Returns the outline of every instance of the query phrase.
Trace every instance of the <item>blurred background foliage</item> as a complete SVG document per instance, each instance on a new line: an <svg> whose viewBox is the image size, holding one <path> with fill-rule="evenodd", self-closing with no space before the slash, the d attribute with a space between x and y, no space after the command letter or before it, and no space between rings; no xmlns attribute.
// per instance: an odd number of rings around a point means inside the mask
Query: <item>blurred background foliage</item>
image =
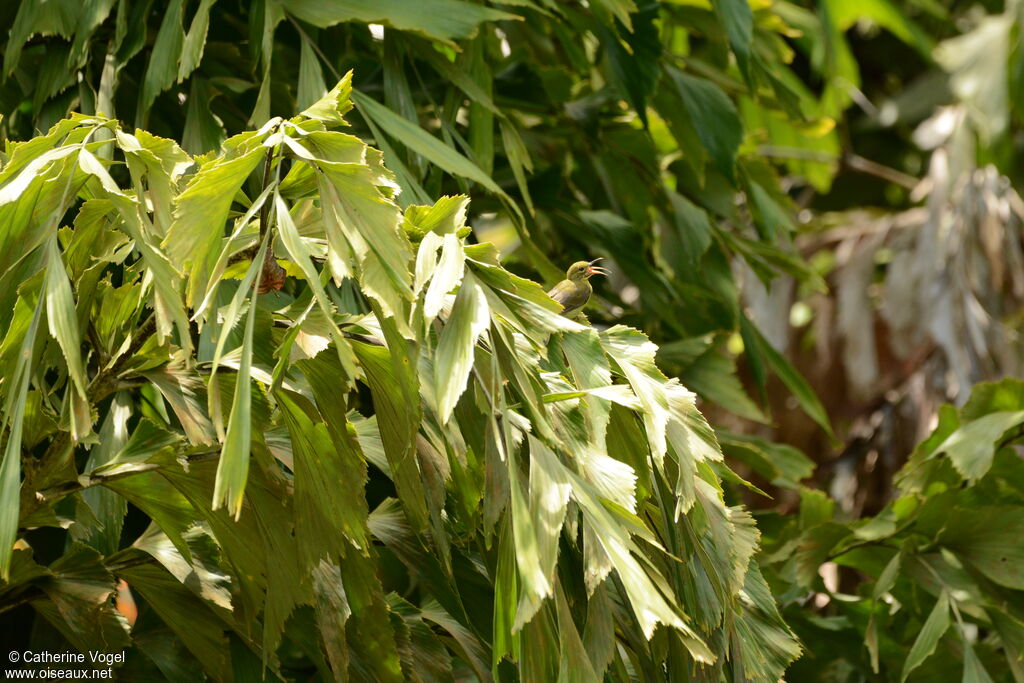
<svg viewBox="0 0 1024 683"><path fill-rule="evenodd" d="M907 489L895 477L919 442L941 428L940 404L965 405L976 382L1019 373L1023 202L1019 195L1024 56L1020 48L1021 3L1010 0L883 0L796 2L761 0L592 0L586 3L525 0L485 4L456 0L333 3L325 0L21 1L0 6L0 24L12 26L3 49L0 136L28 140L71 112L102 113L179 141L191 155L215 151L226 137L304 109L350 68L354 70L352 132L380 148L402 189L399 204L428 204L441 194L469 194L471 241L494 241L509 269L551 285L574 259L604 256L615 275L599 287L588 317L599 329L618 322L641 328L659 345L658 366L698 394L730 463L775 499L738 489L730 494L772 516L800 521L765 531L780 548L817 547L814 533L888 515L894 500L930 495L953 481ZM819 605L805 592L857 594L877 602L864 578L886 566L844 564L838 531L819 560L836 572L828 583L814 571L769 573L784 606L819 610L822 622L807 621L801 638L868 634L869 616L838 614L842 599ZM885 645L901 663L943 594L941 586L904 600L902 636ZM869 657L850 656L838 636L834 667L816 672L825 680L878 676ZM1021 681L1011 651L1014 638L983 626L973 635L1008 657L993 670ZM942 650L984 681L960 645ZM933 521L923 534L938 549L942 528ZM820 501L811 487L829 493L835 508ZM979 590L996 604L996 589L986 584ZM981 441L1005 446L1002 432ZM1008 496L1004 479L991 485ZM971 477L969 491L988 479ZM946 611L963 599L946 597Z"/></svg>

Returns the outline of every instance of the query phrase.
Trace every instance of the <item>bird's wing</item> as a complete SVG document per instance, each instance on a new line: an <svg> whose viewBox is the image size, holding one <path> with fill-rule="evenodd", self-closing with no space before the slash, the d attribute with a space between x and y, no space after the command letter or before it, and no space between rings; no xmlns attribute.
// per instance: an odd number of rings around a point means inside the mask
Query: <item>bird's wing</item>
<svg viewBox="0 0 1024 683"><path fill-rule="evenodd" d="M548 296L563 305L563 312L580 307L586 302L586 294L584 290L569 280L563 280L556 285L548 292Z"/></svg>

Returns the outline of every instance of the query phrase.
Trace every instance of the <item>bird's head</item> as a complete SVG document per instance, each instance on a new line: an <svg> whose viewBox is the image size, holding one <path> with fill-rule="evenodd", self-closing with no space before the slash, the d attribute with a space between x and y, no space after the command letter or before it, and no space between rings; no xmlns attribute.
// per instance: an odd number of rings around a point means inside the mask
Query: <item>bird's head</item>
<svg viewBox="0 0 1024 683"><path fill-rule="evenodd" d="M581 281L589 279L592 275L597 274L607 275L611 272L602 267L593 265L602 259L600 257L589 262L585 261L579 261L572 264L567 271L567 278L571 281Z"/></svg>

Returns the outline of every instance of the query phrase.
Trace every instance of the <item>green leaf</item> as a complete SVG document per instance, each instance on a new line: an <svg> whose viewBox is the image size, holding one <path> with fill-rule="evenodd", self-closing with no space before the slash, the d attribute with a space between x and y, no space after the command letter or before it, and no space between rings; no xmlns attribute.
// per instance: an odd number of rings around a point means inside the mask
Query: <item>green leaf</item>
<svg viewBox="0 0 1024 683"><path fill-rule="evenodd" d="M0 427L10 428L0 470L0 574L6 582L10 577L13 547L17 534L20 510L21 458L21 446L25 409L32 370L32 362L40 318L45 305L43 297L40 297L24 336L13 373L5 379L5 383L10 382L11 388L7 390L3 413L3 421Z"/></svg>
<svg viewBox="0 0 1024 683"><path fill-rule="evenodd" d="M337 284L345 274L354 255L359 265L358 276L362 291L376 302L407 339L413 336L408 324L408 302L413 299L409 266L412 256L412 249L406 236L400 228L400 212L396 204L381 192L378 186L385 181L370 164L357 164L318 160L316 164L326 181L319 183L329 247L328 257ZM336 132L309 136L321 149L348 136ZM376 150L367 150L371 161Z"/></svg>
<svg viewBox="0 0 1024 683"><path fill-rule="evenodd" d="M219 559L219 550L214 539L199 527L193 527L184 534L184 539L188 544L190 552L188 558L182 555L168 536L155 524L151 523L148 529L131 546L149 554L196 595L206 601L226 610L232 610L231 591L231 578L217 563Z"/></svg>
<svg viewBox="0 0 1024 683"><path fill-rule="evenodd" d="M876 601L880 599L893 588L897 579L901 565L902 555L902 551L898 551L889 562L876 581L872 589L872 599Z"/></svg>
<svg viewBox="0 0 1024 683"><path fill-rule="evenodd" d="M225 633L224 622L197 597L161 566L151 562L122 569L120 573L129 583L133 590L138 592L202 665L204 670L223 679L230 679L230 661Z"/></svg>
<svg viewBox="0 0 1024 683"><path fill-rule="evenodd" d="M601 339L604 350L614 359L643 405L643 417L653 458L658 463L667 450L666 432L669 416L669 405L665 390L665 378L655 363L656 346L641 332L621 325L617 325L601 333Z"/></svg>
<svg viewBox="0 0 1024 683"><path fill-rule="evenodd" d="M304 568L311 571L323 559L328 561L344 554L349 542L357 548L365 548L367 541L366 519L368 514L361 480L351 481L349 467L341 460L356 457L355 453L344 449L344 440L336 447L327 428L320 420L320 416L303 396L280 390L275 394L290 435L293 448L295 480L296 536Z"/></svg>
<svg viewBox="0 0 1024 683"><path fill-rule="evenodd" d="M89 41L97 27L101 25L109 15L110 11L115 4L117 0L90 0L81 7L75 32L74 40L68 60L68 65L74 67L82 65L86 58ZM53 12L48 7L48 12Z"/></svg>
<svg viewBox="0 0 1024 683"><path fill-rule="evenodd" d="M202 0L195 14L183 44L176 82L180 83L196 69L202 60L204 48L206 44L210 10L216 0Z"/></svg>
<svg viewBox="0 0 1024 683"><path fill-rule="evenodd" d="M621 22L628 30L633 31L631 15L637 11L637 7L634 0L595 0L595 5L604 11L609 13Z"/></svg>
<svg viewBox="0 0 1024 683"><path fill-rule="evenodd" d="M176 199L173 221L162 244L172 262L184 267L189 276L185 302L191 306L197 306L208 288L224 235L224 229L233 200L250 174L266 156L267 150L259 146L235 158L226 159L222 157L205 165L191 178L187 187Z"/></svg>
<svg viewBox="0 0 1024 683"><path fill-rule="evenodd" d="M47 322L50 333L59 343L75 390L82 402L86 401L86 390L87 380L81 356L81 339L78 327L78 317L71 285L57 246L57 238L55 234L53 239L47 241L46 250L46 265L45 294ZM89 424L78 426L88 431Z"/></svg>
<svg viewBox="0 0 1024 683"><path fill-rule="evenodd" d="M352 388L356 375L355 362L350 344L341 333L334 321L334 314L326 292L320 278L320 274L314 266L307 245L300 236L286 204L280 194L279 190L275 187L274 194L275 215L281 240L292 261L298 265L306 280L323 315L329 323L328 328L343 370L342 383L346 388Z"/></svg>
<svg viewBox="0 0 1024 683"><path fill-rule="evenodd" d="M943 589L932 611L920 631L905 660L900 678L901 682L906 680L909 674L923 663L935 650L942 636L950 625L949 604L949 595L946 589Z"/></svg>
<svg viewBox="0 0 1024 683"><path fill-rule="evenodd" d="M59 0L47 5L28 2L19 4L17 13L9 32L8 44L5 50L3 70L5 75L11 74L19 62L25 42L34 34L51 35L59 35L66 38L71 38L74 32L76 21L81 10L80 0Z"/></svg>
<svg viewBox="0 0 1024 683"><path fill-rule="evenodd" d="M804 377L790 364L788 360L777 351L770 344L744 315L741 319L741 327L747 333L745 337L754 341L756 348L748 348L749 353L757 354L764 357L768 364L797 400L801 407L826 433L830 438L835 439L827 413L814 391Z"/></svg>
<svg viewBox="0 0 1024 683"><path fill-rule="evenodd" d="M351 553L338 565L341 571L346 598L352 612L346 630L349 634L348 642L355 660L358 655L366 672L364 679L389 683L400 683L403 679L399 655L397 650L395 629L389 619L390 611L384 597L383 588L377 573L378 558L374 552L367 557L357 553Z"/></svg>
<svg viewBox="0 0 1024 683"><path fill-rule="evenodd" d="M938 539L941 544L951 549L988 578L1003 586L1020 590L1024 588L1024 544L1018 542L1024 532L1024 508L1017 506L980 506L968 508L957 508L950 511L948 520Z"/></svg>
<svg viewBox="0 0 1024 683"><path fill-rule="evenodd" d="M997 382L979 382L972 387L969 398L959 411L963 422L971 421L993 412L1005 412L1016 411L1024 409L1024 381L1016 378L1004 378Z"/></svg>
<svg viewBox="0 0 1024 683"><path fill-rule="evenodd" d="M343 681L348 672L349 660L349 650L346 638L345 626L351 613L338 565L322 560L311 574L315 599L314 604L316 620L320 637L332 669L338 679Z"/></svg>
<svg viewBox="0 0 1024 683"><path fill-rule="evenodd" d="M451 314L440 335L434 362L434 376L439 418L442 424L447 423L459 398L465 390L473 364L474 352L478 340L490 324L490 314L485 295L479 283L471 273L467 273L456 297Z"/></svg>
<svg viewBox="0 0 1024 683"><path fill-rule="evenodd" d="M207 445L216 442L217 433L203 407L209 404L205 399L205 391L202 383L196 375L191 374L178 363L171 363L161 369L144 373L144 377L154 385L173 410L190 442L195 445Z"/></svg>
<svg viewBox="0 0 1024 683"><path fill-rule="evenodd" d="M934 458L944 453L948 455L957 472L972 484L985 475L991 467L995 452L1004 434L1024 422L1024 410L1008 412L998 412L990 413L965 424L944 440L930 457Z"/></svg>
<svg viewBox="0 0 1024 683"><path fill-rule="evenodd" d="M155 136L139 129L134 135L116 129L115 134L116 143L123 153L130 172L137 197L147 196L152 205L154 234L165 235L172 222L173 199L178 191L178 182L182 176L194 163L187 153L172 140ZM200 78L193 85L197 96L201 96L203 91L197 84L206 84ZM222 130L218 130L217 142L210 147L217 147L222 137ZM190 101L190 112L199 106ZM204 99L203 109L208 105L208 96Z"/></svg>
<svg viewBox="0 0 1024 683"><path fill-rule="evenodd" d="M803 488L800 492L800 511L799 518L801 528L806 529L832 521L835 508L835 501L831 498L825 492L809 488Z"/></svg>
<svg viewBox="0 0 1024 683"><path fill-rule="evenodd" d="M674 82L688 114L703 145L716 165L727 178L735 182L735 157L743 135L743 129L734 104L719 87L709 81L689 75L669 65L668 70Z"/></svg>
<svg viewBox="0 0 1024 683"><path fill-rule="evenodd" d="M924 56L930 57L934 46L933 41L922 27L913 21L896 5L888 0L866 0L856 3L830 2L830 17L841 30L846 31L860 21L870 20L887 29L902 41L915 48Z"/></svg>
<svg viewBox="0 0 1024 683"><path fill-rule="evenodd" d="M179 71L179 62L185 37L182 25L184 5L183 0L172 0L170 5L163 14L162 22L151 52L149 61L143 81L139 99L139 115L136 119L141 121L148 117L149 110L158 95L174 83Z"/></svg>
<svg viewBox="0 0 1024 683"><path fill-rule="evenodd" d="M963 653L964 665L962 683L993 683L993 680L976 654L973 648L965 636L963 639L964 649Z"/></svg>
<svg viewBox="0 0 1024 683"><path fill-rule="evenodd" d="M303 39L301 43L299 72L296 93L296 106L306 111L327 94L319 59L310 40Z"/></svg>
<svg viewBox="0 0 1024 683"><path fill-rule="evenodd" d="M365 116L379 126L387 133L430 161L449 173L463 177L478 183L495 194L511 201L507 194L477 165L454 149L428 133L419 126L392 111L361 92L353 91L353 99Z"/></svg>
<svg viewBox="0 0 1024 683"><path fill-rule="evenodd" d="M659 63L661 56L661 45L655 21L658 17L658 5L650 4L631 16L632 30L620 36L611 28L599 24L596 32L605 51L610 69L610 80L634 109L644 126L648 126L647 113L647 102L655 90L659 74Z"/></svg>
<svg viewBox="0 0 1024 683"><path fill-rule="evenodd" d="M751 45L753 33L753 14L748 0L712 0L715 12L725 29L728 36L730 45L736 57L739 68L744 77L750 82L749 64L751 55Z"/></svg>
<svg viewBox="0 0 1024 683"><path fill-rule="evenodd" d="M103 564L98 552L93 548L72 542L62 555L49 566L49 575L39 580L39 586L57 609L50 611L38 605L33 605L78 648L83 649L113 647L118 648L126 646L130 641L127 621L113 609L110 598L116 587L115 579Z"/></svg>
<svg viewBox="0 0 1024 683"><path fill-rule="evenodd" d="M80 493L99 523L95 526L75 525L71 528L71 536L95 548L104 555L112 554L119 549L124 519L128 511L125 498L112 490L96 486ZM98 433L99 443L93 446L85 466L85 472L92 472L111 461L124 446L128 439L128 421L132 414L131 403L127 392L118 392L114 397L106 416Z"/></svg>
<svg viewBox="0 0 1024 683"><path fill-rule="evenodd" d="M680 269L696 267L711 244L712 227L707 213L681 194L667 189L667 194L671 202L673 211L671 238L662 238L667 251L666 256L670 267L678 273Z"/></svg>
<svg viewBox="0 0 1024 683"><path fill-rule="evenodd" d="M599 676L603 676L614 656L615 639L614 634L615 625L613 611L613 607L608 584L603 582L589 597L587 604L587 619L583 636L584 644L594 670Z"/></svg>
<svg viewBox="0 0 1024 683"><path fill-rule="evenodd" d="M554 599L557 617L558 631L560 646L560 671L569 671L574 672L566 680L587 681L595 681L600 680L593 668L592 664L576 626L563 588L559 585L556 587Z"/></svg>
<svg viewBox="0 0 1024 683"><path fill-rule="evenodd" d="M351 103L352 89L351 84L352 72L348 71L332 89L307 108L301 112L301 116L335 125L348 125L343 117L352 107Z"/></svg>
<svg viewBox="0 0 1024 683"><path fill-rule="evenodd" d="M482 22L518 19L518 16L461 0L421 0L411 3L400 0L379 0L369 5L358 0L337 0L326 4L316 0L282 0L281 4L286 12L312 25L325 28L346 22L376 23L401 30L413 32L454 45L453 40L473 37Z"/></svg>
<svg viewBox="0 0 1024 683"><path fill-rule="evenodd" d="M188 101L188 109L182 136L182 147L192 154L203 154L216 150L226 138L224 126L220 120L213 112L210 106L210 102L215 96L206 79L196 76L191 79Z"/></svg>
<svg viewBox="0 0 1024 683"><path fill-rule="evenodd" d="M529 188L526 173L533 171L533 163L528 150L522 140L516 127L510 121L500 120L499 124L502 140L502 145L520 192L530 214L534 214L535 210Z"/></svg>
<svg viewBox="0 0 1024 683"><path fill-rule="evenodd" d="M699 662L712 663L716 656L703 641L679 616L681 609L660 576L650 576L636 558L640 553L624 528L588 490L587 485L570 473L569 478L573 485L573 498L579 503L586 524L591 528L592 534L590 538L597 544L617 573L645 638L650 639L658 622L677 630L691 656Z"/></svg>
<svg viewBox="0 0 1024 683"><path fill-rule="evenodd" d="M710 348L691 363L679 375L680 379L687 387L701 395L705 399L715 403L736 415L756 422L769 423L768 418L753 400L748 395L736 373L736 364L734 359L715 348Z"/></svg>
<svg viewBox="0 0 1024 683"><path fill-rule="evenodd" d="M794 489L799 487L799 482L811 476L815 469L815 463L799 450L785 444L776 443L748 435L739 434L725 430L715 430L718 440L725 454L742 462L775 485Z"/></svg>
<svg viewBox="0 0 1024 683"><path fill-rule="evenodd" d="M487 664L488 655L487 648L471 630L451 616L436 600L428 599L423 602L420 611L422 618L435 624L449 633L455 641L459 654L473 669L480 680L487 680L488 669Z"/></svg>
<svg viewBox="0 0 1024 683"><path fill-rule="evenodd" d="M363 370L373 398L380 435L395 485L404 510L412 526L419 531L426 528L428 515L422 474L417 462L415 447L420 415L415 376L411 367L397 358L388 349L355 341L352 346Z"/></svg>
<svg viewBox="0 0 1024 683"><path fill-rule="evenodd" d="M739 651L743 674L746 680L777 681L783 679L787 665L801 655L801 647L799 641L780 616L771 592L756 563L751 562L746 573L743 589L739 596L741 611L730 634L731 647Z"/></svg>
<svg viewBox="0 0 1024 683"><path fill-rule="evenodd" d="M565 518L571 490L564 468L551 466L556 456L540 441L530 437L529 512L525 513L525 506L515 493L519 485L513 487L513 525L515 533L518 565L523 588L516 611L515 629L520 629L536 615L544 599L553 595L559 539ZM524 513L529 515L527 523Z"/></svg>
<svg viewBox="0 0 1024 683"><path fill-rule="evenodd" d="M473 79L465 65L454 65L435 50L430 50L427 54L430 63L443 77L451 82L464 92L466 96L495 115L501 118L505 117L504 111L494 103L490 94L479 84Z"/></svg>
<svg viewBox="0 0 1024 683"><path fill-rule="evenodd" d="M257 308L257 300L263 262L268 240L264 240L239 289L243 292L251 286L252 293L243 338L240 361L237 373L234 393L226 434L218 463L212 506L214 510L224 505L237 521L241 513L248 472L252 437L251 394L251 369L253 357L253 340ZM219 399L211 392L211 400L219 404ZM222 343L227 331L222 331ZM211 387L215 385L211 377Z"/></svg>

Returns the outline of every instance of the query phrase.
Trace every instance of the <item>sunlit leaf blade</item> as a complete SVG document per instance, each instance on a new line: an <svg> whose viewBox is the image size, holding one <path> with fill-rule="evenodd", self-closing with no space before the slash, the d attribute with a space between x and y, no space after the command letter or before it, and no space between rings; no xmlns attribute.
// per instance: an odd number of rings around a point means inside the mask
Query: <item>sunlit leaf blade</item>
<svg viewBox="0 0 1024 683"><path fill-rule="evenodd" d="M232 404L218 465L212 503L214 510L224 506L236 519L240 516L249 466L252 431L252 381L250 373L253 359L253 339L257 308L257 292L261 278L260 273L267 244L265 239L249 270L244 286L252 282L252 293L242 341L240 363L238 367Z"/></svg>
<svg viewBox="0 0 1024 683"><path fill-rule="evenodd" d="M655 461L661 460L666 451L666 431L669 415L669 407L664 385L665 377L656 366L654 361L657 347L638 331L618 325L602 333L602 340L605 351L614 359L643 405L643 417L647 430L647 435Z"/></svg>
<svg viewBox="0 0 1024 683"><path fill-rule="evenodd" d="M440 336L434 364L435 382L438 405L438 415L442 423L446 423L451 415L456 403L465 389L473 363L474 350L480 337L490 324L490 315L484 293L475 278L470 273L463 281L455 300L451 315L445 325Z"/></svg>
<svg viewBox="0 0 1024 683"><path fill-rule="evenodd" d="M235 158L211 162L205 166L191 179L187 188L177 197L173 222L162 245L171 260L185 267L188 276L187 301L190 305L197 306L207 289L213 268L219 254L229 210L238 190L268 152L261 147L256 147Z"/></svg>
<svg viewBox="0 0 1024 683"><path fill-rule="evenodd" d="M347 125L343 117L352 107L350 99L352 94L351 80L353 72L349 71L330 91L322 96L301 112L301 115L307 118L318 120L335 125Z"/></svg>
<svg viewBox="0 0 1024 683"><path fill-rule="evenodd" d="M428 324L438 316L444 306L447 295L456 287L463 278L465 261L463 246L454 233L447 233L441 239L441 256L433 266L434 259L424 252L430 265L424 266L422 279L426 279L429 271L430 281L423 298L423 315ZM425 239L421 245L424 249L435 242L434 238Z"/></svg>
<svg viewBox="0 0 1024 683"><path fill-rule="evenodd" d="M232 609L231 596L231 577L217 565L219 550L214 539L200 528L192 528L185 535L185 539L189 546L190 552L187 558L181 554L170 539L154 523L133 543L133 547L148 553L183 584L189 587L192 592L204 600L226 610Z"/></svg>
<svg viewBox="0 0 1024 683"><path fill-rule="evenodd" d="M530 565L528 553L519 564L524 589L516 611L516 627L520 628L534 617L543 599L553 595L555 583L554 574L558 552L558 543L572 488L563 469L549 464L556 457L539 440L529 437L531 464L528 490L529 512L532 523L523 533L530 533L531 527L535 537L530 545L536 544L537 565ZM517 533L517 544L522 535Z"/></svg>
<svg viewBox="0 0 1024 683"><path fill-rule="evenodd" d="M10 575L12 553L18 527L20 507L21 459L21 447L25 409L32 370L34 347L40 320L45 304L44 298L40 295L22 341L13 374L4 381L12 384L5 397L3 426L10 429L0 469L0 574L6 581Z"/></svg>
<svg viewBox="0 0 1024 683"><path fill-rule="evenodd" d="M46 268L45 291L47 322L50 333L59 343L75 390L82 400L86 400L86 388L87 382L80 351L81 338L78 327L78 321L73 294L64 264L58 250L56 238L48 241L46 247Z"/></svg>
<svg viewBox="0 0 1024 683"><path fill-rule="evenodd" d="M999 442L1004 434L1024 421L1024 411L1001 411L990 413L969 422L945 439L933 453L932 458L946 453L955 468L964 478L973 483L985 475L990 468Z"/></svg>
<svg viewBox="0 0 1024 683"><path fill-rule="evenodd" d="M93 547L103 554L112 554L118 550L127 506L125 498L114 491L101 487L94 487L82 492L82 498L95 515L99 526L77 525L72 531L72 536ZM100 443L92 449L85 467L86 471L95 471L115 458L128 440L128 421L132 414L129 398L124 392L119 392L113 399L111 409L98 432Z"/></svg>
<svg viewBox="0 0 1024 683"><path fill-rule="evenodd" d="M320 275L313 265L308 247L300 236L286 204L279 193L275 188L274 195L274 209L281 240L291 260L297 264L301 270L320 310L328 321L329 332L345 375L342 379L346 385L350 385L356 375L352 348L333 321L333 310L320 278Z"/></svg>

